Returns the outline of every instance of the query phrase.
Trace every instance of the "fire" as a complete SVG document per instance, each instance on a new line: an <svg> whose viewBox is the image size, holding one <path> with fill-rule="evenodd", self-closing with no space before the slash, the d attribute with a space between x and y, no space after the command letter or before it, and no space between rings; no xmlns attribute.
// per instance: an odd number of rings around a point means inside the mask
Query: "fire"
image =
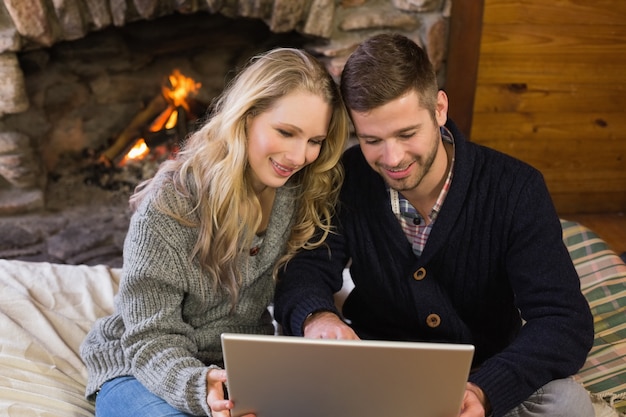
<svg viewBox="0 0 626 417"><path fill-rule="evenodd" d="M149 147L148 147L143 138L140 138L134 145L127 153L120 162L119 165L123 166L131 160L140 160L147 156L150 151Z"/></svg>
<svg viewBox="0 0 626 417"><path fill-rule="evenodd" d="M190 111L189 105L186 98L190 95L196 95L201 86L201 83L197 83L191 78L189 78L180 73L179 69L175 69L169 77L169 86L165 85L162 88L162 94L174 108L181 106L186 110Z"/></svg>
<svg viewBox="0 0 626 417"><path fill-rule="evenodd" d="M178 119L178 112L173 106L168 106L166 110L165 110L157 117L154 120L150 125L149 130L152 132L157 132L162 129L170 129L176 126Z"/></svg>
<svg viewBox="0 0 626 417"><path fill-rule="evenodd" d="M197 82L191 78L184 76L177 68L168 76L168 83L161 88L161 94L167 103L167 107L150 123L148 130L152 132L158 132L162 130L172 129L176 127L179 119L179 111L191 112L189 98L196 95L201 87L201 83ZM118 166L123 166L131 160L142 160L150 153L150 149L143 138L140 138L121 160Z"/></svg>

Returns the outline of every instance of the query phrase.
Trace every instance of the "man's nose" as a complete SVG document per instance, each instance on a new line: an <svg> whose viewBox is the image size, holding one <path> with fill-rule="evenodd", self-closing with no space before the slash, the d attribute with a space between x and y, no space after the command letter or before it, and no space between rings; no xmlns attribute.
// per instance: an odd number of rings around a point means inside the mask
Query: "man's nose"
<svg viewBox="0 0 626 417"><path fill-rule="evenodd" d="M404 153L401 146L399 146L394 140L389 140L385 142L383 148L383 163L389 167L393 167L398 166L402 162Z"/></svg>

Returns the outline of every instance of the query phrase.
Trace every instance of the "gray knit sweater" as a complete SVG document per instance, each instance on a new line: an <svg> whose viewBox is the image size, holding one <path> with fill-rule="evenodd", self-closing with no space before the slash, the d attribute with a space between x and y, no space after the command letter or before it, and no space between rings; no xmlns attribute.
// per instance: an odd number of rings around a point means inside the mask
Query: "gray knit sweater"
<svg viewBox="0 0 626 417"><path fill-rule="evenodd" d="M155 209L153 203L154 196L146 198L132 217L124 248L124 267L119 292L116 297L114 314L100 319L94 325L81 346L81 355L88 369L87 397L91 399L103 383L118 376L132 375L151 391L178 409L196 415L211 415L206 402L206 374L210 366L222 366L220 334L225 332L273 334L272 318L267 309L273 297L274 283L271 275L274 263L284 251L295 212L294 189L286 186L277 190L269 224L259 252L254 256L245 256L239 261L243 282L239 302L232 312L229 297L222 291L213 290L208 276L201 270L197 261L189 262L189 256L197 238L198 228L186 227ZM163 189L166 204L174 204L178 197L170 184Z"/></svg>

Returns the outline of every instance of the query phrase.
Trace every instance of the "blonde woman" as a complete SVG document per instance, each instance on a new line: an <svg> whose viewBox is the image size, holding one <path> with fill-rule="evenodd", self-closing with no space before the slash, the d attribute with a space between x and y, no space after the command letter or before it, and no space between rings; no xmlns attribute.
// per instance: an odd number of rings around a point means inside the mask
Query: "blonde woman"
<svg viewBox="0 0 626 417"><path fill-rule="evenodd" d="M275 273L300 249L320 246L331 231L330 220L344 173L338 164L348 133L348 119L336 86L326 70L312 55L297 49L279 48L254 58L221 95L207 123L190 137L175 159L164 163L153 179L139 186L131 201L134 212L125 244L123 274L114 314L97 321L80 348L89 373L86 396L96 401L96 416L180 416L197 415L228 416L233 403L224 397L225 374L219 336L224 332L273 334L272 318L267 308L273 297Z"/></svg>

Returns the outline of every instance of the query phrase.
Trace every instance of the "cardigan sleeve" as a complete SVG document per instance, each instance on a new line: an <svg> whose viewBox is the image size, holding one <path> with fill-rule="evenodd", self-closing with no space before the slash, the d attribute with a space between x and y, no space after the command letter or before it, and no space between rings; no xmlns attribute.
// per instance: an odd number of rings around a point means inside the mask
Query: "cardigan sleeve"
<svg viewBox="0 0 626 417"><path fill-rule="evenodd" d="M335 305L333 295L342 288L343 280L343 270L347 261L345 257L345 240L340 233L330 233L323 245L311 250L302 250L279 271L275 295L274 315L278 323L282 325L283 332L288 335L303 336L303 324L309 314L320 311L330 311L340 315Z"/></svg>
<svg viewBox="0 0 626 417"><path fill-rule="evenodd" d="M588 304L581 291L579 279L568 252L562 240L562 229L546 186L539 172L532 171L511 209L513 213L502 213L511 219L504 267L514 293L515 303L525 323L517 336L507 348L482 363L480 369L470 376L470 380L482 388L490 400L496 417L504 414L551 380L564 378L575 374L582 365L593 342L593 321Z"/></svg>

